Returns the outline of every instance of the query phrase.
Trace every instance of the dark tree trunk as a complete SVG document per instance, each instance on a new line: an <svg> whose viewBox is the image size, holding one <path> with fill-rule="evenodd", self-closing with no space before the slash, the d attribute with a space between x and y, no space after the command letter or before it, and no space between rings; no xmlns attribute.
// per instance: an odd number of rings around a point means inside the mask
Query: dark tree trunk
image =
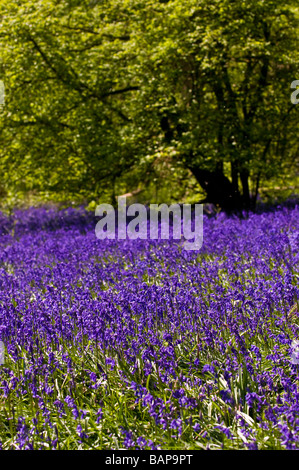
<svg viewBox="0 0 299 470"><path fill-rule="evenodd" d="M224 175L222 170L218 169L212 171L201 169L197 166L193 165L189 167L197 181L206 192L208 197L202 202L207 202L219 205L222 209L228 213L242 209L242 199L237 187Z"/></svg>
<svg viewBox="0 0 299 470"><path fill-rule="evenodd" d="M250 200L249 183L248 178L249 180L249 174L248 170L242 170L240 173L240 177L242 185L243 199L243 205L245 209L249 209L250 207Z"/></svg>
<svg viewBox="0 0 299 470"><path fill-rule="evenodd" d="M231 162L231 173L232 185L235 192L237 192L239 191L238 184L238 170L237 165L235 162Z"/></svg>
<svg viewBox="0 0 299 470"><path fill-rule="evenodd" d="M260 181L260 171L259 171L256 177L255 187L255 191L252 200L252 207L254 211L256 208L258 194Z"/></svg>

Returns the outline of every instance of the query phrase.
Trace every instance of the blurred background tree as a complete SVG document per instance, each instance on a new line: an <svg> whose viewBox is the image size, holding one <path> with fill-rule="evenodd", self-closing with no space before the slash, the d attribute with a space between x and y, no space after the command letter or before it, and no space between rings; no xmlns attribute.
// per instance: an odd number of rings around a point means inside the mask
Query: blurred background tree
<svg viewBox="0 0 299 470"><path fill-rule="evenodd" d="M2 178L2 198L15 202L30 194L38 200L86 202L114 200L120 194L135 191L142 202L197 202L204 199L228 211L255 206L260 187L266 181L285 183L291 173L293 182L298 174L298 108L290 102L290 84L295 79L298 68L298 10L296 3L264 0L237 1L221 0L151 1L147 0L39 1L0 2L1 46L0 78L5 82L6 102L0 121L0 167Z"/></svg>

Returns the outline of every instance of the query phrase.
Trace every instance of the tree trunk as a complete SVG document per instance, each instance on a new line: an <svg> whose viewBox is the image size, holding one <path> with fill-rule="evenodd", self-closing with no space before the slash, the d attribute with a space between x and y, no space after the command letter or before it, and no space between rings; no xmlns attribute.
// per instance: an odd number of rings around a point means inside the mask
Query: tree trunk
<svg viewBox="0 0 299 470"><path fill-rule="evenodd" d="M206 192L208 197L203 201L219 205L223 210L229 213L242 209L242 202L240 194L236 187L219 169L212 171L201 169L197 166L193 165L188 167L189 168L200 185Z"/></svg>
<svg viewBox="0 0 299 470"><path fill-rule="evenodd" d="M242 185L243 199L243 205L245 209L249 209L250 207L250 199L249 184L248 180L249 178L249 174L248 170L245 169L240 172L240 177Z"/></svg>
<svg viewBox="0 0 299 470"><path fill-rule="evenodd" d="M238 186L238 170L237 165L236 163L232 161L231 164L231 173L232 185L235 192L237 192L239 191Z"/></svg>

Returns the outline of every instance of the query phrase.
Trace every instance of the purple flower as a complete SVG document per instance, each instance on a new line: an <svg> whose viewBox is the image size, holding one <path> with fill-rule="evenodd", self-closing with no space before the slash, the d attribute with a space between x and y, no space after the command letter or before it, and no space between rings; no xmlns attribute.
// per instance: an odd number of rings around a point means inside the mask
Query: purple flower
<svg viewBox="0 0 299 470"><path fill-rule="evenodd" d="M216 373L215 372L215 370L213 366L207 364L203 367L202 372L202 373L209 372L212 374Z"/></svg>
<svg viewBox="0 0 299 470"><path fill-rule="evenodd" d="M88 439L88 435L82 430L82 426L79 424L77 426L77 433L79 436L81 440Z"/></svg>
<svg viewBox="0 0 299 470"><path fill-rule="evenodd" d="M199 424L200 423L196 423L191 427L193 428L195 432L199 432L201 428Z"/></svg>
<svg viewBox="0 0 299 470"><path fill-rule="evenodd" d="M99 408L96 414L97 418L96 421L98 425L100 421L103 417L103 412L101 408Z"/></svg>

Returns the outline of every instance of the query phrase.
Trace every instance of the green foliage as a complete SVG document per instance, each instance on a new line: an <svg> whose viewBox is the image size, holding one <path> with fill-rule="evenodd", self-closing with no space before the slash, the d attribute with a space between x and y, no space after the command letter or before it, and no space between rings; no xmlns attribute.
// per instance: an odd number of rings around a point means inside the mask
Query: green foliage
<svg viewBox="0 0 299 470"><path fill-rule="evenodd" d="M83 195L90 192L106 192L110 183L135 161L136 145L126 109L127 103L121 96L135 89L123 53L124 45L127 41L127 16L116 20L117 1L109 8L103 3L93 8L86 2L29 2L3 6L2 25L2 40L4 51L2 64L7 93L6 113L1 122L4 142L2 149L2 160L7 178L13 185L21 190L60 192Z"/></svg>
<svg viewBox="0 0 299 470"><path fill-rule="evenodd" d="M296 39L296 21L288 4L275 1L232 2L228 1L206 2L191 1L182 3L174 1L160 7L160 15L156 13L156 7L152 4L148 6L147 15L141 15L138 49L147 52L140 57L140 78L144 76L148 86L144 86L144 102L148 111L147 116L152 115L158 132L160 122L166 131L160 134L160 146L170 145L178 161L182 160L189 169L223 170L229 163L232 178L244 177L246 183L249 174L257 188L261 179L269 179L283 171L283 165L288 165L289 171L298 155L298 146L295 133L297 119L295 107L290 102L290 82L295 75L299 57L295 49ZM141 102L140 116L145 105Z"/></svg>
<svg viewBox="0 0 299 470"><path fill-rule="evenodd" d="M6 83L6 105L0 121L1 147L0 151L3 192L10 197L29 192L44 199L69 200L114 198L116 194L141 187L153 197L156 186L169 188L169 183L180 190L164 192L169 199L188 197L190 172L197 168L209 170L220 169L230 176L236 189L250 178L254 193L262 181L294 170L298 153L296 130L298 115L296 108L290 101L290 83L294 80L298 61L297 33L298 11L293 2L265 1L194 0L161 2L152 0L61 1L46 1L0 2L1 50L0 78ZM174 184L165 173L157 171L161 167L174 169L169 173L178 177ZM199 188L193 175L192 183L195 195Z"/></svg>

